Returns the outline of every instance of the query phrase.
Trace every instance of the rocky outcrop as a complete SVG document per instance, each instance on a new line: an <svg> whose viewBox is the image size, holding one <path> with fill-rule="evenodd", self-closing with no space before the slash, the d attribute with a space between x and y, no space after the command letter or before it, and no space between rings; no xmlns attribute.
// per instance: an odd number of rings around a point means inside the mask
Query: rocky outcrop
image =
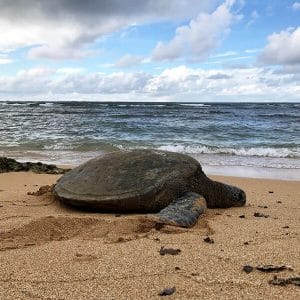
<svg viewBox="0 0 300 300"><path fill-rule="evenodd" d="M11 158L4 157L0 157L0 173L10 172L31 171L35 173L54 174L63 174L67 171L69 170L65 169L59 168L57 166L49 164L45 164L40 162L35 163L31 162L19 162Z"/></svg>

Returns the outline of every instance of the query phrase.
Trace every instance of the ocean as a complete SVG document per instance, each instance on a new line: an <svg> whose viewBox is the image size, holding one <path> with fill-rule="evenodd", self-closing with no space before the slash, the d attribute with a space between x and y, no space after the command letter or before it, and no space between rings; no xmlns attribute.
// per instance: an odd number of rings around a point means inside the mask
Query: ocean
<svg viewBox="0 0 300 300"><path fill-rule="evenodd" d="M296 103L170 103L71 102L0 102L0 156L8 156L23 161L27 160L69 165L77 165L100 154L121 149L129 149L152 148L190 154L200 162L207 173L225 175L290 179L300 180L300 104Z"/></svg>

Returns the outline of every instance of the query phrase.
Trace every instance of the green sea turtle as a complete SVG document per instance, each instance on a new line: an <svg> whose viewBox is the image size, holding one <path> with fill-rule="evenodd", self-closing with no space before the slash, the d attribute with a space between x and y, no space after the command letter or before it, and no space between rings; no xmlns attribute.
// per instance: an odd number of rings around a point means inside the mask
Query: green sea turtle
<svg viewBox="0 0 300 300"><path fill-rule="evenodd" d="M59 179L54 189L55 195L65 204L83 208L106 212L131 212L152 213L151 217L162 223L170 224L185 227L191 227L206 208L240 206L245 205L246 199L245 192L236 187L211 180L204 173L198 161L187 155L171 152L155 150L133 150L131 151L116 151L92 159L68 172Z"/></svg>

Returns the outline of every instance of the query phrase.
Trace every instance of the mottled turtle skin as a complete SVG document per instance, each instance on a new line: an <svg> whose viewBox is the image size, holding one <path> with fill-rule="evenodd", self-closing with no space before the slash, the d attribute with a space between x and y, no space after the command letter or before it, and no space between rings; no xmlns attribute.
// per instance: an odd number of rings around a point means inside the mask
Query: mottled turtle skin
<svg viewBox="0 0 300 300"><path fill-rule="evenodd" d="M171 224L186 227L192 226L197 220L200 214L204 212L206 208L240 206L244 205L246 201L246 195L241 189L211 180L205 175L198 161L187 155L172 152L155 150L134 150L130 151L118 151L99 156L79 166L68 172L59 179L55 187L54 192L59 199L66 204L83 208L106 212L125 212L158 213L154 216L163 223Z"/></svg>

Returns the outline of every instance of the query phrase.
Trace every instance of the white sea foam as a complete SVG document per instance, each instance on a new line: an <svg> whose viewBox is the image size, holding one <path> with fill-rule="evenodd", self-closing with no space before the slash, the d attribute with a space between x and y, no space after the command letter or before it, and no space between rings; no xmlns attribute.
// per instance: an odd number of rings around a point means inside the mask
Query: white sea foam
<svg viewBox="0 0 300 300"><path fill-rule="evenodd" d="M173 145L166 145L164 146L160 146L159 149L162 150L178 152L182 153L199 154L225 154L241 156L254 156L258 157L291 158L296 158L300 157L300 148L290 148L292 149L284 148L236 148L238 149L230 148L218 148L203 146L195 146Z"/></svg>
<svg viewBox="0 0 300 300"><path fill-rule="evenodd" d="M183 103L179 104L182 106L186 106L201 107L210 107L211 105L206 104L194 103L196 104L188 103Z"/></svg>
<svg viewBox="0 0 300 300"><path fill-rule="evenodd" d="M52 102L48 102L46 103L40 103L39 106L50 107L54 105L54 103Z"/></svg>

